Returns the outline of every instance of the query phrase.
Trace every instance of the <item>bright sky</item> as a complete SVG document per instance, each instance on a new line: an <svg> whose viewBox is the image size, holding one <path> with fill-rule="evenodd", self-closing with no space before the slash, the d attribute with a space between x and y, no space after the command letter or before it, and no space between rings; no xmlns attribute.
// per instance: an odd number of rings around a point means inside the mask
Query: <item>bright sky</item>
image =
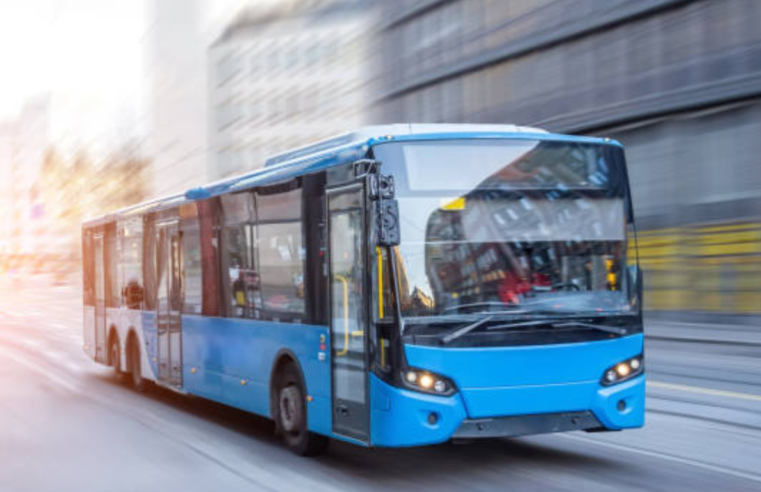
<svg viewBox="0 0 761 492"><path fill-rule="evenodd" d="M80 138L89 138L102 119L115 120L109 115L119 115L116 119L129 120L138 118L141 91L143 38L147 29L142 0L25 0L0 2L0 119L14 118L26 98L48 92L54 97L55 111L53 125L54 138L66 132L63 128L77 129L81 127L84 134ZM126 120L116 125L129 125Z"/></svg>
<svg viewBox="0 0 761 492"><path fill-rule="evenodd" d="M150 3L163 0L0 0L0 121L14 119L26 99L43 94L52 95L50 139L63 147L73 148L98 142L104 145L119 144L118 139L139 137L145 135L147 120L146 93L150 88L144 60L151 41ZM208 37L213 29L219 29L242 5L261 5L284 0L188 0L188 9L197 1L203 15L201 36ZM173 5L183 5L175 1Z"/></svg>

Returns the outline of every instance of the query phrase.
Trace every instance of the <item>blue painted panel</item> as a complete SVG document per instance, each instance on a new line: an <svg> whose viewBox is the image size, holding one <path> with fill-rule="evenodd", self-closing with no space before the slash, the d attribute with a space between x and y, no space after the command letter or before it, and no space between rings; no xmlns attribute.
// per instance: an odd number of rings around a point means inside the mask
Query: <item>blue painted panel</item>
<svg viewBox="0 0 761 492"><path fill-rule="evenodd" d="M296 324L185 315L182 317L183 341L184 389L188 392L269 417L269 387L271 372L276 356L283 350L289 350L296 357L304 375L308 395L315 398L309 405L308 419L310 430L328 435L331 431L330 390L330 355L328 350L324 361L319 360L320 336L324 335L328 348L330 344L328 327Z"/></svg>
<svg viewBox="0 0 761 492"><path fill-rule="evenodd" d="M610 429L638 428L644 426L645 418L645 374L629 381L608 387L599 389L593 401L592 410L604 426ZM623 411L618 410L617 405L622 399L626 405Z"/></svg>
<svg viewBox="0 0 761 492"><path fill-rule="evenodd" d="M152 371L154 375L158 375L157 348L157 336L156 313L151 311L142 311L141 316L142 328L146 354Z"/></svg>
<svg viewBox="0 0 761 492"><path fill-rule="evenodd" d="M183 389L195 395L220 402L222 398L222 374L207 369L203 367L190 366L186 364L183 367Z"/></svg>
<svg viewBox="0 0 761 492"><path fill-rule="evenodd" d="M592 402L601 386L596 380L590 382L488 388L466 389L461 391L469 418L480 418L574 411L583 411L591 408Z"/></svg>
<svg viewBox="0 0 761 492"><path fill-rule="evenodd" d="M625 359L643 353L643 334L638 334L616 339L581 343L532 346L476 348L446 348L406 345L405 353L410 366L429 370L450 377L460 389L486 388L599 381L607 368Z"/></svg>
<svg viewBox="0 0 761 492"><path fill-rule="evenodd" d="M425 445L446 442L466 417L466 413L461 398L458 394L448 397L435 396L392 387L374 375L370 375L371 403L371 445L392 447ZM427 421L429 413L437 413L438 422L432 425Z"/></svg>
<svg viewBox="0 0 761 492"><path fill-rule="evenodd" d="M612 430L641 427L644 423L645 403L645 377L641 376L632 380L609 387L603 387L596 382L490 389L474 396L457 394L449 397L439 397L393 387L372 375L370 379L372 405L371 438L372 445L394 447L423 445L447 442L465 418L480 418L591 410L604 426ZM498 414L472 412L471 404L479 410L478 401L474 404L469 400L483 398L487 408L494 408L490 400L501 399L503 411ZM433 411L440 418L436 425L428 424L427 417ZM617 408L622 399L626 404L623 410Z"/></svg>
<svg viewBox="0 0 761 492"><path fill-rule="evenodd" d="M271 417L269 406L269 384L264 384L245 378L238 377L225 374L221 376L221 400L226 404L264 416Z"/></svg>

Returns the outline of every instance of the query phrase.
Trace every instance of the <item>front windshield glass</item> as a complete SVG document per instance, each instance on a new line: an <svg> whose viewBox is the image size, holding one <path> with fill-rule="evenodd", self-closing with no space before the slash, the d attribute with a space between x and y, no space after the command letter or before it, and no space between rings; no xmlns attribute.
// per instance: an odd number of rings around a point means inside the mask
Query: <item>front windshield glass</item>
<svg viewBox="0 0 761 492"><path fill-rule="evenodd" d="M630 314L636 307L626 253L629 228L629 204L622 150L616 146L572 142L486 139L474 140L423 141L384 144L375 147L375 155L382 163L382 172L394 175L401 222L401 243L393 252L397 266L402 315L409 321L446 317L457 319L472 313L539 314Z"/></svg>

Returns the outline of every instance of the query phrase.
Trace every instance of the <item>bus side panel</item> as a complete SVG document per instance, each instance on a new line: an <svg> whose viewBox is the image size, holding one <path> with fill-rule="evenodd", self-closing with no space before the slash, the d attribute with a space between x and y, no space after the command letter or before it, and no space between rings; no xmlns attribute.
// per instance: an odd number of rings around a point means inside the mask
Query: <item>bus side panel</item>
<svg viewBox="0 0 761 492"><path fill-rule="evenodd" d="M142 362L143 376L151 380L155 380L158 373L157 334L156 323L156 313L151 311L141 311L141 330L136 331L141 339L140 342L142 346Z"/></svg>
<svg viewBox="0 0 761 492"><path fill-rule="evenodd" d="M94 306L89 306L85 305L83 313L83 347L85 352L93 361L95 357L95 310Z"/></svg>
<svg viewBox="0 0 761 492"><path fill-rule="evenodd" d="M304 376L307 394L314 399L308 403L308 424L310 430L327 435L331 434L331 417L330 360L328 350L323 350L325 360L320 360L320 340L323 335L329 348L328 327L286 323L183 315L183 378L185 391L271 418L269 406L269 389L271 373L276 357L286 349L296 357Z"/></svg>

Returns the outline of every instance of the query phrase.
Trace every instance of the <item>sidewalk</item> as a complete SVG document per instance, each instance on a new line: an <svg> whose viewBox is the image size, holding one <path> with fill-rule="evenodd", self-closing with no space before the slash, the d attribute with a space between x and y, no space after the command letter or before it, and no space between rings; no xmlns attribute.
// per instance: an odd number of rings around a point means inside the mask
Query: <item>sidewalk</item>
<svg viewBox="0 0 761 492"><path fill-rule="evenodd" d="M726 344L737 345L761 346L761 319L743 318L742 322L732 323L730 319L725 318L720 320L688 321L682 321L651 314L645 316L645 332L647 338L659 340Z"/></svg>
<svg viewBox="0 0 761 492"><path fill-rule="evenodd" d="M761 325L755 327L740 325L725 325L690 323L658 320L656 321L645 322L646 337L652 339L691 342L714 343L741 345L761 346Z"/></svg>

